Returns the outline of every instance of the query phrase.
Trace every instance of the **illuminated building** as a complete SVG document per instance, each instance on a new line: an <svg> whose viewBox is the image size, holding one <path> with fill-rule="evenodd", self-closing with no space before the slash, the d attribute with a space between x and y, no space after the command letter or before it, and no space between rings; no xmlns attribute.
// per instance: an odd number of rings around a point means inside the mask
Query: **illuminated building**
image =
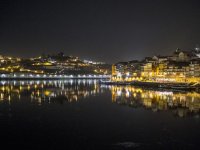
<svg viewBox="0 0 200 150"><path fill-rule="evenodd" d="M200 75L200 60L198 59L194 59L194 61L193 59L189 65L190 73L190 75L193 77L199 77Z"/></svg>
<svg viewBox="0 0 200 150"><path fill-rule="evenodd" d="M183 51L179 49L177 49L173 54L172 56L159 56L147 57L143 60L141 61L137 61L136 65L128 65L131 63L127 62L122 62L114 64L112 70L112 80L115 81L121 82L122 81L130 81L139 80L151 82L200 82L200 57L199 59L194 51ZM126 75L128 74L129 76Z"/></svg>
<svg viewBox="0 0 200 150"><path fill-rule="evenodd" d="M81 74L89 75L87 74L96 75L106 75L110 74L111 66L111 65L98 62L94 62L90 63L91 62L85 62L77 57L73 56L65 56L64 53L60 52L60 53L52 55L46 55L44 54L41 56L27 59L23 58L23 59L11 57L4 56L0 55L0 73L4 74L8 74L8 75L12 73L19 74L47 74L51 74L64 75L62 74L69 75L76 75Z"/></svg>

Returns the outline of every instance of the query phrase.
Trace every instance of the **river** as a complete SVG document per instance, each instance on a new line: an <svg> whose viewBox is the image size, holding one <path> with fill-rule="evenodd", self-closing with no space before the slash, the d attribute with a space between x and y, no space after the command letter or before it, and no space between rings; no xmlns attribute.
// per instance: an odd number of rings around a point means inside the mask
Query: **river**
<svg viewBox="0 0 200 150"><path fill-rule="evenodd" d="M98 80L72 80L35 80L13 81L15 80L0 81L0 124L1 146L8 148L14 147L22 149L79 149L112 149L116 150L127 149L199 149L200 145L199 141L200 135L200 93L179 91L171 91L151 89L147 89L130 86L112 86L100 85Z"/></svg>

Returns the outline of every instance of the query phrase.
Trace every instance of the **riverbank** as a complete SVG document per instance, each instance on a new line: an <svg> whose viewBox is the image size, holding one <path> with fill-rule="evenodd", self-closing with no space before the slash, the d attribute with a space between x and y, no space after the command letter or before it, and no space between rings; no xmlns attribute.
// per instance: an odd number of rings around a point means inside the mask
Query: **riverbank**
<svg viewBox="0 0 200 150"><path fill-rule="evenodd" d="M43 74L0 74L0 80L34 80L32 79L38 80L43 79L41 80L49 79L53 79L51 80L56 79L109 79L110 77L110 75L59 75Z"/></svg>
<svg viewBox="0 0 200 150"><path fill-rule="evenodd" d="M184 83L168 82L156 82L140 81L135 81L123 82L107 81L100 80L100 84L113 85L130 85L142 87L156 88L165 89L170 89L187 90L198 90L200 89L200 85L197 83Z"/></svg>

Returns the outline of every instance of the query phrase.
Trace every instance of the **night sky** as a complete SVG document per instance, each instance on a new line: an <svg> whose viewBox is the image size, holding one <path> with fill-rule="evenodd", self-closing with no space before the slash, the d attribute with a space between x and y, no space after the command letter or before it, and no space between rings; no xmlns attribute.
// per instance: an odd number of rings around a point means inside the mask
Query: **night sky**
<svg viewBox="0 0 200 150"><path fill-rule="evenodd" d="M93 0L89 1L83 0L75 1L66 0L60 1L59 0L53 1L52 0L46 1L42 0L38 1L34 0L0 0L0 53L6 55L29 57L39 55L43 53L54 53L62 51L67 55L73 55L85 59L104 61L111 63L121 61L126 61L134 59L140 59L146 56L159 55L168 55L174 51L178 47L184 50L193 49L196 44L200 44L200 0L182 0L178 1L174 0L116 0Z"/></svg>

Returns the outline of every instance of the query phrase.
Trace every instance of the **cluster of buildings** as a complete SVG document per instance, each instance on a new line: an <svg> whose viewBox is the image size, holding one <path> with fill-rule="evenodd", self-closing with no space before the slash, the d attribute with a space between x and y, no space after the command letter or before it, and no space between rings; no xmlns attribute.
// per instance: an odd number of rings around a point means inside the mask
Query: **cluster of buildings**
<svg viewBox="0 0 200 150"><path fill-rule="evenodd" d="M77 57L73 56L69 56L63 55L65 54L61 52L56 54L50 55L46 55L44 54L38 57L30 58L18 58L14 57L0 56L0 73L3 74L8 74L13 73L17 75L18 74L43 74L64 75L79 75L77 74L84 75L90 75L88 74L95 75L93 74L100 75L104 75L111 74L111 65L106 64L92 61L86 61L82 60Z"/></svg>
<svg viewBox="0 0 200 150"><path fill-rule="evenodd" d="M200 50L199 48L195 48L194 50L189 51L185 51L178 49L177 48L171 56L160 56L146 57L142 60L140 61L136 60L125 62L120 62L112 65L112 81L134 81L134 80L154 82L200 82Z"/></svg>

